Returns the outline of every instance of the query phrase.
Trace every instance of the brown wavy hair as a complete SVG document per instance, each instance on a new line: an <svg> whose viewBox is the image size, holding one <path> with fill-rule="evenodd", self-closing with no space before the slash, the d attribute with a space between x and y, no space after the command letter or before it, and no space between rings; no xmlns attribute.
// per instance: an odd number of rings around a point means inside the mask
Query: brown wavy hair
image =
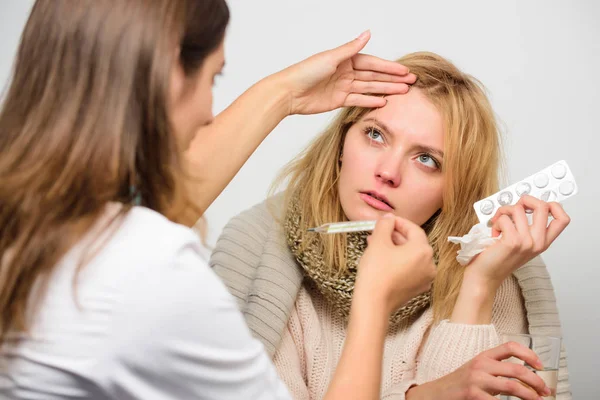
<svg viewBox="0 0 600 400"><path fill-rule="evenodd" d="M9 330L27 331L26 309L30 306L32 288L41 280L43 284L65 253L98 223L108 203L117 202L124 204L119 213L103 229L113 226L132 206L132 200L139 196L143 205L177 221L190 204L181 177L183 169L167 111L167 100L172 64L179 61L188 76L199 71L205 58L222 43L229 18L229 10L224 0L36 0L22 35L11 82L0 113L0 344Z"/></svg>

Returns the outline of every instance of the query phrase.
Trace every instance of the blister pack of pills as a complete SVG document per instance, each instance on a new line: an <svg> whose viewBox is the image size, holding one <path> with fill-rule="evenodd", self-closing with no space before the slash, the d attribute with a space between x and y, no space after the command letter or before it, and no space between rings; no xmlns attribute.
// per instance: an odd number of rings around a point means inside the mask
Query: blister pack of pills
<svg viewBox="0 0 600 400"><path fill-rule="evenodd" d="M486 198L485 198L473 204L478 218L481 223L487 223L495 214L500 207L507 205L514 205L519 201L520 197L526 194L547 202L560 202L577 194L578 190L574 177L567 163L563 159L522 180Z"/></svg>

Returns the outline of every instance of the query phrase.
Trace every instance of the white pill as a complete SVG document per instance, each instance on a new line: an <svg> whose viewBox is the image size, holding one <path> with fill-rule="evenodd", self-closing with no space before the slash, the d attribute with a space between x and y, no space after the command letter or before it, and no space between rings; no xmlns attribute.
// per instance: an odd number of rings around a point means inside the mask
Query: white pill
<svg viewBox="0 0 600 400"><path fill-rule="evenodd" d="M562 195L567 196L573 193L575 189L575 184L571 181L563 181L559 186L559 191Z"/></svg>
<svg viewBox="0 0 600 400"><path fill-rule="evenodd" d="M518 196L521 197L524 195L529 194L531 191L531 186L529 183L525 182L522 182L517 185L515 190Z"/></svg>
<svg viewBox="0 0 600 400"><path fill-rule="evenodd" d="M556 193L554 191L550 190L549 190L545 192L540 196L540 199L545 202L551 202L556 201L557 197Z"/></svg>
<svg viewBox="0 0 600 400"><path fill-rule="evenodd" d="M509 205L511 204L513 200L513 196L511 192L507 191L500 193L497 200L500 205L504 206Z"/></svg>
<svg viewBox="0 0 600 400"><path fill-rule="evenodd" d="M557 164L552 167L551 172L553 176L557 179L561 179L565 177L567 172L567 171L566 167L562 164Z"/></svg>
<svg viewBox="0 0 600 400"><path fill-rule="evenodd" d="M547 186L549 182L549 178L546 174L542 173L538 173L534 178L534 184L539 188L543 188Z"/></svg>
<svg viewBox="0 0 600 400"><path fill-rule="evenodd" d="M480 210L483 214L488 215L489 215L493 212L494 208L494 205L492 201L490 200L486 200L482 202L480 206Z"/></svg>

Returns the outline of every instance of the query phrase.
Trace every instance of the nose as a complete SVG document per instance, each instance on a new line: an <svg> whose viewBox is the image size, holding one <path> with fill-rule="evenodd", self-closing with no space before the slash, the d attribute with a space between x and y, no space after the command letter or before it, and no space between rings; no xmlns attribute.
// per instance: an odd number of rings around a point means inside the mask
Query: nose
<svg viewBox="0 0 600 400"><path fill-rule="evenodd" d="M382 155L375 172L376 179L385 184L395 188L399 186L401 181L402 159L398 154L388 154Z"/></svg>

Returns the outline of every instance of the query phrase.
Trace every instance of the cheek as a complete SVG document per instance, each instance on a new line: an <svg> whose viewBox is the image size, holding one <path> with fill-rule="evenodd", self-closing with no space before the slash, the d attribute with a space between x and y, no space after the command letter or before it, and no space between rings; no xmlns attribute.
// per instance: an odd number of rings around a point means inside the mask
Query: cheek
<svg viewBox="0 0 600 400"><path fill-rule="evenodd" d="M195 92L192 106L191 115L195 115L197 122L198 128L207 124L211 122L213 118L213 95L211 86L204 83L200 85L199 84Z"/></svg>
<svg viewBox="0 0 600 400"><path fill-rule="evenodd" d="M364 148L364 145L354 138L346 140L344 147L341 166L340 179L340 183L339 188L341 192L358 189L357 185L364 184L366 179L372 174L374 162L374 157L368 150Z"/></svg>
<svg viewBox="0 0 600 400"><path fill-rule="evenodd" d="M442 199L443 193L443 180L439 177L432 179L424 179L421 175L420 179L413 180L411 187L406 187L406 192L402 193L403 199L399 200L405 204L405 209L409 212L405 216L420 225L426 222L435 212L441 208L443 203ZM419 199L418 203L411 200L406 202L405 199Z"/></svg>
<svg viewBox="0 0 600 400"><path fill-rule="evenodd" d="M373 184L373 178L375 167L377 161L376 152L369 148L365 143L360 141L363 138L359 136L358 138L349 138L345 141L339 180L338 181L338 191L341 205L346 217L351 220L372 219L377 217L376 212L367 210L358 195L358 191L370 188Z"/></svg>

